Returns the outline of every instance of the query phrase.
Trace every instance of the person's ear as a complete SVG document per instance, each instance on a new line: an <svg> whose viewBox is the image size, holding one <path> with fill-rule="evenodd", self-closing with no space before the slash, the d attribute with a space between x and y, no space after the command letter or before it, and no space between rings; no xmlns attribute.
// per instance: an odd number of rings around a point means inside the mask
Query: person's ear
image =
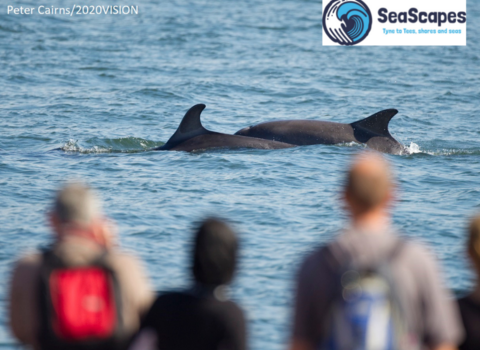
<svg viewBox="0 0 480 350"><path fill-rule="evenodd" d="M117 245L117 241L116 226L113 221L105 218L99 218L93 222L91 227L92 233L95 238L97 242L105 247L110 248Z"/></svg>

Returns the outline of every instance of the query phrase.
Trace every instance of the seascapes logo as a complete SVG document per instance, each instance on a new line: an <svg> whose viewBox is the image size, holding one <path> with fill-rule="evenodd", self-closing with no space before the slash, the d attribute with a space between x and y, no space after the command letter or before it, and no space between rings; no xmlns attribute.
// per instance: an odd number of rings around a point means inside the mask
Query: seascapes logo
<svg viewBox="0 0 480 350"><path fill-rule="evenodd" d="M371 29L372 23L372 15L367 5L362 0L332 0L326 7L323 14L323 27L325 32L331 40L342 45L356 45L365 39L368 35Z"/></svg>

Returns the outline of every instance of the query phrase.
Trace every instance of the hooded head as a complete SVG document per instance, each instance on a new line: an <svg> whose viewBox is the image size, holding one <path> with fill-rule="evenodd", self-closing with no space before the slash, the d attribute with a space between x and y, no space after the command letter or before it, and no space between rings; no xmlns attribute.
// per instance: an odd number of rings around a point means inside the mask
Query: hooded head
<svg viewBox="0 0 480 350"><path fill-rule="evenodd" d="M236 268L238 245L237 237L231 228L224 222L218 219L210 218L201 223L196 232L194 242L192 271L196 282L206 285L215 286L227 284L232 280Z"/></svg>

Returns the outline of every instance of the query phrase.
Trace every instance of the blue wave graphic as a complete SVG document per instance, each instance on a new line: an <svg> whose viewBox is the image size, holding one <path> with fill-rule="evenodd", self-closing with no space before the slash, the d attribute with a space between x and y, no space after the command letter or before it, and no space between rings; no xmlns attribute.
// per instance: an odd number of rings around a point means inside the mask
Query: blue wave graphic
<svg viewBox="0 0 480 350"><path fill-rule="evenodd" d="M354 21L354 26L350 31L346 32L353 41L359 41L365 36L368 29L370 25L371 20L366 10L360 5L356 3L349 2L344 4L339 7L337 12L337 16L340 21L345 14L347 18Z"/></svg>

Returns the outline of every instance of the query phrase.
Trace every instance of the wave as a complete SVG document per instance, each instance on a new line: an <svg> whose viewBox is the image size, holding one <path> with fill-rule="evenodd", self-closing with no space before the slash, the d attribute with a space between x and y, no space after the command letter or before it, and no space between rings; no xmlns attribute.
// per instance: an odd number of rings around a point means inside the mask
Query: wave
<svg viewBox="0 0 480 350"><path fill-rule="evenodd" d="M405 145L406 152L401 155L404 156L424 155L437 156L465 156L480 155L480 148L473 148L469 149L461 148L451 148L433 149L429 149L423 148L414 142L411 142L410 145ZM353 141L354 142L348 142L337 144L337 146L346 147L357 147L367 149L369 148L365 144L361 144Z"/></svg>
<svg viewBox="0 0 480 350"><path fill-rule="evenodd" d="M480 155L480 149L476 148L468 149L462 149L448 148L432 150L433 149L422 149L417 143L411 142L409 146L406 146L406 148L411 155L418 154L427 154L433 156L461 156Z"/></svg>
<svg viewBox="0 0 480 350"><path fill-rule="evenodd" d="M163 145L163 142L157 142L134 137L125 137L127 138L106 139L92 138L81 143L77 140L69 139L60 149L66 152L73 153L91 154L94 153L136 153L146 151L152 148Z"/></svg>
<svg viewBox="0 0 480 350"><path fill-rule="evenodd" d="M156 147L162 146L164 143L133 137L128 137L124 138L105 139L95 138L80 142L78 140L70 139L59 149L69 153L93 154L110 153L137 153L147 151ZM464 149L449 148L437 149L429 149L423 148L414 142L411 142L410 145L405 145L406 151L404 155L412 156L417 155L444 156L463 156L480 155L480 148ZM352 147L367 148L366 144L362 144L355 142L346 142L336 145L342 147Z"/></svg>

